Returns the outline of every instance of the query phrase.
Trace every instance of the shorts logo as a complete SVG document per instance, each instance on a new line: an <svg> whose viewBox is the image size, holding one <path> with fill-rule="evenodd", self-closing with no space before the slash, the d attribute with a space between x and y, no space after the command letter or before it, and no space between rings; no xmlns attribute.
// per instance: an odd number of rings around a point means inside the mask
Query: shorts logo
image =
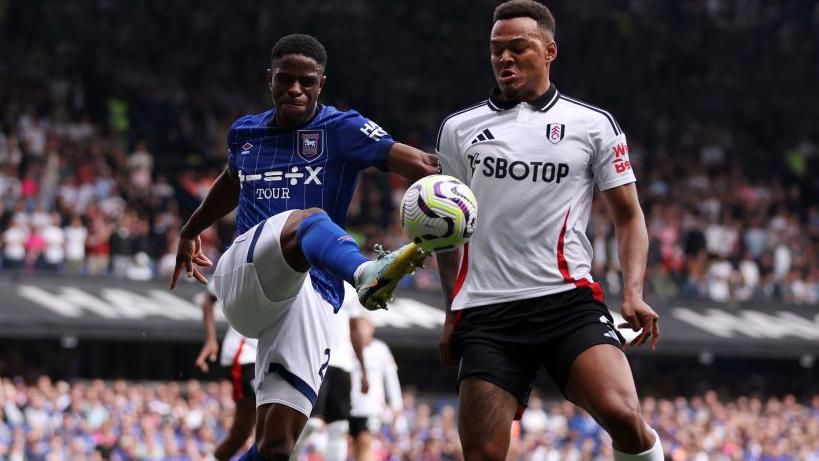
<svg viewBox="0 0 819 461"><path fill-rule="evenodd" d="M241 155L246 155L250 153L250 149L254 146L251 143L247 142L241 146Z"/></svg>
<svg viewBox="0 0 819 461"><path fill-rule="evenodd" d="M547 138L552 144L556 144L560 142L564 138L565 134L565 124L549 123L546 127L546 134Z"/></svg>
<svg viewBox="0 0 819 461"><path fill-rule="evenodd" d="M322 155L324 150L324 130L298 130L298 137L297 154L303 159L310 162Z"/></svg>

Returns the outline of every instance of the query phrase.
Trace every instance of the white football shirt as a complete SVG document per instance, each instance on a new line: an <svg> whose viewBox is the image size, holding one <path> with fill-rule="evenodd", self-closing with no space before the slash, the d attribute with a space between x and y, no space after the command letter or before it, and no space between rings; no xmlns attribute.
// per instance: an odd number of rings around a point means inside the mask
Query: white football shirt
<svg viewBox="0 0 819 461"><path fill-rule="evenodd" d="M396 362L388 346L382 341L374 338L363 350L365 364L367 373L369 388L366 394L361 392L361 371L360 364L356 362L351 377L352 388L351 401L351 416L368 417L380 416L384 413L388 403L393 415L400 412L403 406L400 384L398 377Z"/></svg>
<svg viewBox="0 0 819 461"><path fill-rule="evenodd" d="M477 199L479 211L476 229L465 250L456 284L453 310L554 294L580 286L590 286L601 300L603 295L590 276L592 248L586 235L595 184L603 191L636 181L629 160L626 138L612 115L603 110L561 94L552 84L548 92L533 103L503 104L496 88L488 100L450 115L441 125L436 148L440 158L441 172L458 178L471 188Z"/></svg>
<svg viewBox="0 0 819 461"><path fill-rule="evenodd" d="M364 316L364 309L361 305L356 290L350 284L345 282L344 285L345 290L342 308L337 312L333 318L333 327L331 330L331 351L328 365L334 367L339 368L349 373L357 361L351 341L350 323L350 319L358 318Z"/></svg>

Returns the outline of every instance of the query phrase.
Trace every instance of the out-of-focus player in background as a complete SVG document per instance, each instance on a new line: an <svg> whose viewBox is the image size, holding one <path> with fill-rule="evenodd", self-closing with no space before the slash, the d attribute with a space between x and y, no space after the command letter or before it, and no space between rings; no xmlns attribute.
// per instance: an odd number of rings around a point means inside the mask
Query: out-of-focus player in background
<svg viewBox="0 0 819 461"><path fill-rule="evenodd" d="M230 381L232 388L232 397L235 405L233 418L229 431L214 451L213 455L219 461L226 461L232 458L247 442L253 433L256 419L255 404L256 397L253 383L257 350L257 339L244 337L231 327L228 328L222 341L221 350L218 344L214 311L219 302L210 283L207 292L201 294L203 329L205 336L202 348L195 362L197 367L204 373L209 372L209 363L215 362L218 354L219 364L225 371L225 377Z"/></svg>
<svg viewBox="0 0 819 461"><path fill-rule="evenodd" d="M362 368L365 364L364 349L366 342L364 311L359 301L354 286L344 283L345 292L344 303L334 319L335 325L331 332L331 349L335 352L331 354L324 380L319 391L317 400L306 426L299 439L292 458L299 454L300 449L309 439L312 432L324 425L327 433L327 443L325 451L325 461L345 461L348 457L348 438L350 423L352 389L357 388L366 393L369 388L367 373L352 376L353 368Z"/></svg>
<svg viewBox="0 0 819 461"><path fill-rule="evenodd" d="M373 434L378 434L387 415L391 425L403 409L403 403L396 362L388 346L382 341L374 337L375 327L365 316L361 321L364 344L364 367L357 363L353 369L352 407L350 421L350 434L353 439L353 459L357 461L376 461L372 446ZM369 383L369 389L365 391L360 385L362 376L367 376Z"/></svg>
<svg viewBox="0 0 819 461"><path fill-rule="evenodd" d="M658 316L643 300L643 283L648 245L647 232L630 165L625 135L609 112L561 94L550 81L550 65L557 56L554 17L544 5L531 0L513 0L496 7L490 41L490 60L497 83L488 100L449 116L441 126L437 146L443 173L464 181L475 193L481 209L475 233L464 250L438 255L445 293L447 316L440 343L443 362L459 361L459 431L466 460L506 460L510 439L510 425L524 407L537 370L543 366L566 398L588 411L612 437L616 460L663 460L663 453L658 434L643 420L631 371L623 351L624 343L603 300L601 287L590 278L591 248L586 233L595 185L600 189L614 221L624 281L622 315L634 331L642 330L632 344L640 345L653 336L652 348L659 337Z"/></svg>
<svg viewBox="0 0 819 461"><path fill-rule="evenodd" d="M200 233L237 207L237 237L220 259L213 275L215 290L230 324L244 336L259 338L255 383L257 411L256 442L240 459L245 460L287 460L314 404L331 355L330 328L333 313L342 306L344 280L354 286L363 305L373 310L385 306L401 277L411 272L424 259L423 251L411 243L371 261L363 255L354 240L342 229L360 170L373 166L390 170L414 181L438 170L436 157L396 142L381 127L352 110L344 112L317 102L325 81L326 51L319 41L310 36L297 34L282 37L272 48L269 86L275 108L259 114L243 116L232 125L228 135L228 168L217 178L206 197L182 229L170 288L174 287L183 271L202 282L207 280L195 266L213 265L201 251Z"/></svg>

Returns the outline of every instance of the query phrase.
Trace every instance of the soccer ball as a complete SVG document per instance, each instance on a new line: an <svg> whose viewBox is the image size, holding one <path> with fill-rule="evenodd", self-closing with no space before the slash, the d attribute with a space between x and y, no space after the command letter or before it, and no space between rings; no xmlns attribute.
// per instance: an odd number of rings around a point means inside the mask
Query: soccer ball
<svg viewBox="0 0 819 461"><path fill-rule="evenodd" d="M478 208L476 199L470 188L454 177L443 175L431 175L418 180L408 188L403 197L400 210L401 225L410 238L425 251L430 252L455 248L466 243L474 232L477 219Z"/></svg>

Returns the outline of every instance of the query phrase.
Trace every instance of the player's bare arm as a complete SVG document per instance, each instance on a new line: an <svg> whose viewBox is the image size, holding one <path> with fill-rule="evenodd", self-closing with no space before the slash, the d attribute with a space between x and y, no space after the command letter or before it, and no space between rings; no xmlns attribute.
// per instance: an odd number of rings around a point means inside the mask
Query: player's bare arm
<svg viewBox="0 0 819 461"><path fill-rule="evenodd" d="M448 366L454 366L455 362L451 354L451 340L455 325L455 315L451 310L456 279L462 257L463 248L458 248L452 251L436 253L436 257L440 275L442 288L445 298L445 303L446 317L439 343L439 352L441 363Z"/></svg>
<svg viewBox="0 0 819 461"><path fill-rule="evenodd" d="M187 271L188 277L193 277L203 284L208 281L194 265L208 267L213 264L201 251L200 233L233 210L239 204L240 182L236 173L227 169L221 173L212 186L204 200L183 227L181 231L177 252L176 263L172 276L170 289L174 289L183 270Z"/></svg>
<svg viewBox="0 0 819 461"><path fill-rule="evenodd" d="M633 183L603 191L603 195L608 206L615 226L619 257L624 280L622 314L627 324L632 330L642 332L630 344L637 346L642 345L651 337L651 347L654 348L660 337L659 320L658 314L643 300L643 286L648 250L648 238L644 216L638 198L635 184Z"/></svg>
<svg viewBox="0 0 819 461"><path fill-rule="evenodd" d="M365 335L363 330L365 321L364 318L351 318L349 322L350 334L350 339L356 358L360 364L361 376L361 392L364 394L368 393L369 385L365 363L364 354L363 352L366 345Z"/></svg>
<svg viewBox="0 0 819 461"><path fill-rule="evenodd" d="M421 178L438 172L438 161L437 156L429 154L408 145L399 143L395 143L390 149L387 156L387 165L389 170L406 178L411 181L415 181Z"/></svg>
<svg viewBox="0 0 819 461"><path fill-rule="evenodd" d="M217 340L214 311L215 298L207 292L202 302L202 313L203 329L205 336L203 346L195 362L196 366L206 374L209 370L208 362L215 362L219 348Z"/></svg>

